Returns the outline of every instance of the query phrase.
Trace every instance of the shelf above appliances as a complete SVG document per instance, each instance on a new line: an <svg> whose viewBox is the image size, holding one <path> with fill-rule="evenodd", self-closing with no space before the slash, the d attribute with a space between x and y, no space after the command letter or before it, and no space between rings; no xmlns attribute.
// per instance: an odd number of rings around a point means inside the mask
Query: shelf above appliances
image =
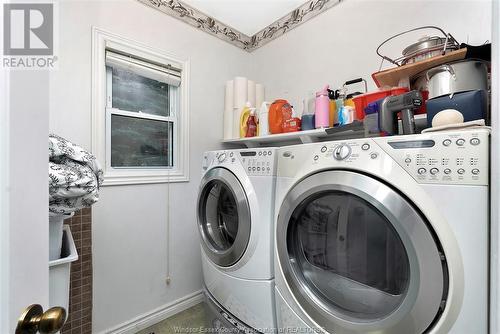
<svg viewBox="0 0 500 334"><path fill-rule="evenodd" d="M362 122L356 122L341 127L333 128L326 128L301 131L254 137L223 140L223 144L234 146L244 146L250 148L262 146L283 146L297 144L309 143L328 140L333 140L359 138L364 137L365 134Z"/></svg>

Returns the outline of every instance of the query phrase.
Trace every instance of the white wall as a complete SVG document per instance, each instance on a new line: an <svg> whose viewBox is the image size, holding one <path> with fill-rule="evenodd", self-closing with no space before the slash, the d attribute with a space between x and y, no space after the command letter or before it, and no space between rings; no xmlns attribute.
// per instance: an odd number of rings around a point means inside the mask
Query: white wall
<svg viewBox="0 0 500 334"><path fill-rule="evenodd" d="M464 1L408 1L346 0L331 9L252 53L256 80L266 84L268 101L280 97L288 98L298 113L302 111L302 100L309 91L315 92L321 89L327 83L337 89L347 80L362 77L368 81L368 88L374 90L376 86L371 78L371 74L378 71L381 59L375 53L376 48L382 41L399 32L424 25L433 25L438 26L451 33L459 42L468 41L472 44L476 43L481 44L491 39L491 1L474 0ZM420 32L387 48L387 56L398 57L405 46L412 43L424 33ZM353 84L352 89L363 91L363 86Z"/></svg>
<svg viewBox="0 0 500 334"><path fill-rule="evenodd" d="M169 287L165 284L167 256L166 228L167 212L167 188L166 184L104 187L101 192L101 199L93 209L93 260L94 286L93 333L105 331L201 289L201 272L200 253L195 214L197 190L200 178L202 151L217 148L222 134L222 119L224 84L227 79L239 75L248 75L249 54L173 18L133 0L118 1L60 1L60 37L59 69L51 75L51 101L50 130L88 149L91 144L91 27L95 26L170 53L189 58L191 67L190 100L190 182L170 185L171 283Z"/></svg>

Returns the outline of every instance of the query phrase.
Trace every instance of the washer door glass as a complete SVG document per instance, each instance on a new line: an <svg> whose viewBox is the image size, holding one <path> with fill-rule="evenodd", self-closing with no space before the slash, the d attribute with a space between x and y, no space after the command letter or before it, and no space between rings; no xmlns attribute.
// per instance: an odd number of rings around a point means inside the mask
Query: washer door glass
<svg viewBox="0 0 500 334"><path fill-rule="evenodd" d="M448 282L445 258L439 245L421 214L401 194L377 179L350 171L323 171L302 179L288 191L281 204L276 227L276 246L279 263L287 286L299 305L316 324L332 333L382 333L386 334L423 333L431 327L439 317L446 302Z"/></svg>
<svg viewBox="0 0 500 334"><path fill-rule="evenodd" d="M198 200L198 222L200 234L202 238L202 244L206 254L215 264L226 267L232 265L238 261L245 252L250 236L251 225L249 204L244 190L241 184L234 174L224 168L214 168L207 173L202 180Z"/></svg>
<svg viewBox="0 0 500 334"><path fill-rule="evenodd" d="M392 312L401 304L408 286L409 278L409 261L403 243L389 221L371 204L359 197L351 194L331 191L311 196L296 209L290 221L288 248L289 256L297 266L297 270L316 295L326 304L334 306L346 314L357 318L374 319L382 317Z"/></svg>

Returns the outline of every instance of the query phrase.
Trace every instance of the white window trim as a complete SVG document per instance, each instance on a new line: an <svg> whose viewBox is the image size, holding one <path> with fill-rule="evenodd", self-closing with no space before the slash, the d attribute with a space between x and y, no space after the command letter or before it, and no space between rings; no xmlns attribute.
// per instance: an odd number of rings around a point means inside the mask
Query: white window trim
<svg viewBox="0 0 500 334"><path fill-rule="evenodd" d="M111 185L143 184L150 183L189 182L189 60L158 50L149 47L145 45L102 30L92 26L92 151L97 158L105 168L104 175L104 186ZM109 168L109 158L106 153L110 151L106 138L106 134L109 114L106 101L107 96L106 89L107 82L106 77L106 67L105 52L107 48L113 49L139 56L160 63L174 63L182 69L181 76L181 84L179 88L179 106L177 118L177 124L174 128L174 167L167 169L154 168L142 169L117 169Z"/></svg>

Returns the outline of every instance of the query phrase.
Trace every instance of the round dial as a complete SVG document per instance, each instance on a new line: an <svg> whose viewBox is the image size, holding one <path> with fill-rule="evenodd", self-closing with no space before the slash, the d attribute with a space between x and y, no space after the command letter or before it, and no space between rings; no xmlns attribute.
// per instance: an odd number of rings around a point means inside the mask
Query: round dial
<svg viewBox="0 0 500 334"><path fill-rule="evenodd" d="M226 153L221 153L218 157L218 161L221 163L225 161L226 157Z"/></svg>
<svg viewBox="0 0 500 334"><path fill-rule="evenodd" d="M334 149L333 153L333 157L337 160L343 160L349 157L351 153L351 147L345 144L341 144Z"/></svg>

